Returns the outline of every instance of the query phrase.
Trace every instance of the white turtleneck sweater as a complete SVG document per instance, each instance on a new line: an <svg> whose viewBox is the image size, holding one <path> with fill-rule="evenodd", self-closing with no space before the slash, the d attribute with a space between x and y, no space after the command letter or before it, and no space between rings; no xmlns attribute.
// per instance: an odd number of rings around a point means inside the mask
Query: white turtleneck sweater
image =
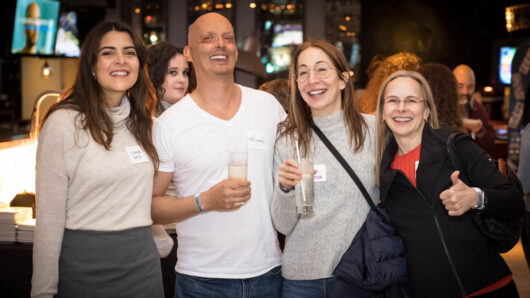
<svg viewBox="0 0 530 298"><path fill-rule="evenodd" d="M37 152L36 181L37 218L33 256L32 297L51 297L57 292L59 256L61 251L64 229L79 230L114 231L151 225L151 204L154 169L150 159L129 130L126 124L130 111L130 102L125 96L118 107L109 109L109 114L114 123L114 135L109 152L103 146L95 142L88 131L81 129L79 112L69 109L61 109L50 115L40 133Z"/></svg>

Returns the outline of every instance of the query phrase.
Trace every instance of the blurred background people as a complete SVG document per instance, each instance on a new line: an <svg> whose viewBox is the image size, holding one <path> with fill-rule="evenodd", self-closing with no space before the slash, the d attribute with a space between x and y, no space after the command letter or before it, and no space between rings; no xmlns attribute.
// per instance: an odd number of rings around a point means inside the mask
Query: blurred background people
<svg viewBox="0 0 530 298"><path fill-rule="evenodd" d="M340 50L325 41L313 40L304 42L293 52L293 62L290 67L291 109L286 120L280 124L279 135L275 146L274 161L275 185L271 211L272 218L277 230L287 236L282 262L283 288L283 297L325 297L335 282L333 272L366 218L370 208L362 194L346 171L320 139L313 132L310 123L314 122L329 139L357 174L376 203L378 192L374 182L374 157L373 152L374 116L360 114L354 106L353 85L346 60ZM296 153L297 143L300 150L301 158L307 158L312 160L318 172L314 180L314 211L312 215L299 217L296 210L295 193L294 188L302 178Z"/></svg>
<svg viewBox="0 0 530 298"><path fill-rule="evenodd" d="M439 129L436 108L429 85L422 75L416 72L398 71L390 76L382 85L379 97L376 118L376 172L380 188L381 200L404 242L410 277L411 289L414 297L468 297L487 294L491 297L518 297L518 293L510 271L504 260L476 225L470 214L480 211L483 216L491 216L503 221L521 217L524 211L524 203L518 190L497 169L488 159L488 155L469 138L462 138L455 142L458 158L462 164L462 173L455 169L447 153L447 137L455 130L451 128Z"/></svg>
<svg viewBox="0 0 530 298"><path fill-rule="evenodd" d="M148 48L149 61L147 65L148 69L149 77L155 89L158 100L156 116L160 116L166 109L181 99L188 93L192 91L195 85L194 76L191 64L186 59L181 49L174 46L170 42L162 41ZM166 297L173 297L175 293L175 276L176 254L177 236L175 223L166 225L153 225L152 228L153 237L161 258L163 278L164 278L164 290ZM175 185L171 181L165 194L178 199L178 194Z"/></svg>
<svg viewBox="0 0 530 298"><path fill-rule="evenodd" d="M154 171L158 162L158 157L151 135L156 99L151 96L150 83L144 69L147 59L146 51L141 40L128 25L112 22L102 22L93 28L84 41L76 81L64 100L52 107L40 132L37 153L36 178L37 217L33 255L32 297L163 297L163 290L159 256L151 234L151 216L150 211Z"/></svg>
<svg viewBox="0 0 530 298"><path fill-rule="evenodd" d="M449 127L462 128L463 123L459 112L458 101L457 82L451 70L447 66L436 63L427 63L421 65L418 71L427 81L431 89L436 108L438 118L440 126L445 127Z"/></svg>
<svg viewBox="0 0 530 298"><path fill-rule="evenodd" d="M289 81L283 78L279 78L263 83L259 88L259 90L265 91L272 94L280 103L286 112L288 112L290 107L290 94Z"/></svg>
<svg viewBox="0 0 530 298"><path fill-rule="evenodd" d="M454 68L453 73L457 81L457 85L459 100L459 108L462 116L463 126L483 149L491 153L491 147L496 139L493 127L489 122L489 116L487 111L483 105L472 97L476 87L475 80L475 75L473 70L467 65L461 64Z"/></svg>
<svg viewBox="0 0 530 298"><path fill-rule="evenodd" d="M357 106L361 112L369 114L375 114L377 103L377 98L379 94L380 87L384 80L393 73L398 70L416 70L420 67L421 59L414 54L406 52L401 52L385 58L379 65L376 59L374 62L374 69L372 75L366 86L366 90L361 98L356 101Z"/></svg>

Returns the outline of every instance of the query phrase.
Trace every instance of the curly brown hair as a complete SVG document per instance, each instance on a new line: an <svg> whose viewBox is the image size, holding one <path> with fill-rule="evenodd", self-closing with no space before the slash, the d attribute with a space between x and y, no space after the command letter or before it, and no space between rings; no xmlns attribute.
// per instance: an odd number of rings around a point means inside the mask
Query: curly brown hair
<svg viewBox="0 0 530 298"><path fill-rule="evenodd" d="M447 66L436 63L427 63L420 66L418 72L422 74L429 84L432 92L437 109L438 120L439 120L441 126L462 128L462 122L458 108L458 100L457 81L451 70Z"/></svg>
<svg viewBox="0 0 530 298"><path fill-rule="evenodd" d="M373 72L371 77L367 84L366 90L360 99L355 102L361 112L371 114L375 113L377 104L377 100L382 83L393 73L399 70L403 70L416 71L419 67L421 60L419 57L414 54L406 52L400 52L384 59Z"/></svg>
<svg viewBox="0 0 530 298"><path fill-rule="evenodd" d="M150 79L154 86L159 101L157 110L161 105L160 100L163 96L165 92L164 88L162 86L168 73L169 61L177 55L183 55L183 50L166 41L162 41L148 48L148 54L149 58L147 66ZM195 89L196 85L195 77L192 64L188 62L189 72L188 80L189 78L187 93L191 92Z"/></svg>

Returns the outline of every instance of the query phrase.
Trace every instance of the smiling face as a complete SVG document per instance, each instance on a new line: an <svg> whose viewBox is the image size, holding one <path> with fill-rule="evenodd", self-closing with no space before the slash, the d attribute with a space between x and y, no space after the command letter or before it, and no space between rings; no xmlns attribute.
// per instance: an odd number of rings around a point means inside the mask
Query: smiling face
<svg viewBox="0 0 530 298"><path fill-rule="evenodd" d="M407 143L412 149L421 143L421 138L423 129L425 122L429 115L429 109L426 105L422 90L420 84L414 79L407 77L398 77L389 82L384 91L384 99L382 117L398 142L398 145Z"/></svg>
<svg viewBox="0 0 530 298"><path fill-rule="evenodd" d="M459 104L466 104L471 98L475 90L475 76L473 70L469 66L465 65L459 65L454 69L453 73L456 79L459 99Z"/></svg>
<svg viewBox="0 0 530 298"><path fill-rule="evenodd" d="M193 24L189 33L189 45L185 47L184 53L188 60L192 62L198 79L203 75L225 76L228 75L233 76L233 73L238 55L233 28L229 21L221 15L216 13L208 13L198 18Z"/></svg>
<svg viewBox="0 0 530 298"><path fill-rule="evenodd" d="M181 99L186 95L189 83L189 67L188 63L185 58L182 54L178 54L169 60L168 67L168 71L165 77L164 82L161 86L165 91L163 96L161 99L171 104L175 103Z"/></svg>
<svg viewBox="0 0 530 298"><path fill-rule="evenodd" d="M298 57L297 61L296 70L297 86L301 96L308 106L309 106L314 117L325 117L341 110L341 90L345 88L346 84L339 76L331 60L320 48L311 47L302 51Z"/></svg>
<svg viewBox="0 0 530 298"><path fill-rule="evenodd" d="M102 37L97 55L97 60L93 70L97 81L101 88L106 101L111 106L118 106L122 97L136 82L138 78L139 66L139 60L131 37L127 32L109 31Z"/></svg>

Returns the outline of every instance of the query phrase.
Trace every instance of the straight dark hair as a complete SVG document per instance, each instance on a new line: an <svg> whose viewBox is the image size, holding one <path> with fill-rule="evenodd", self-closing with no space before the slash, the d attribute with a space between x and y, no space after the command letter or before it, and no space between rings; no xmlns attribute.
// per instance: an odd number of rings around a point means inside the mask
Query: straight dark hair
<svg viewBox="0 0 530 298"><path fill-rule="evenodd" d="M153 117L157 105L154 88L148 77L146 69L147 51L141 39L136 35L131 27L119 22L101 22L90 31L83 42L77 75L73 87L64 92L62 96L64 99L53 106L47 114L42 123L43 124L49 115L60 109L72 109L79 112L82 129L87 130L95 141L106 149L110 151L113 137L113 123L107 112L109 107L104 97L103 91L95 77L93 71L97 62L100 43L104 35L111 31L123 32L128 33L132 40L139 62L138 78L136 82L127 92L131 108L130 114L126 125L135 138L151 159L156 169L159 161L156 149L152 142L152 133Z"/></svg>

